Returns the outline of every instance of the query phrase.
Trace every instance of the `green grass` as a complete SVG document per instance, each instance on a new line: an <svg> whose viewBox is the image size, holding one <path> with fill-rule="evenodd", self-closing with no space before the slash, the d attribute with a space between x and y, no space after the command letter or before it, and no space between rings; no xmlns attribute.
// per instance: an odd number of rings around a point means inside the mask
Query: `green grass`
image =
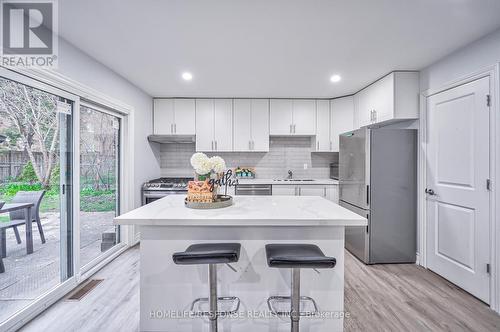
<svg viewBox="0 0 500 332"><path fill-rule="evenodd" d="M80 192L80 211L85 212L100 212L115 211L116 203L116 194L114 190L100 190L96 191L89 187L85 187ZM33 191L42 190L42 187L38 184L16 183L10 183L6 184L0 185L0 200L7 203L11 202L13 198L18 191ZM40 212L57 212L60 208L60 196L58 190L59 189L56 185L56 188L53 187L47 190L40 206ZM7 214L2 214L0 217L0 222L5 222L10 220Z"/></svg>

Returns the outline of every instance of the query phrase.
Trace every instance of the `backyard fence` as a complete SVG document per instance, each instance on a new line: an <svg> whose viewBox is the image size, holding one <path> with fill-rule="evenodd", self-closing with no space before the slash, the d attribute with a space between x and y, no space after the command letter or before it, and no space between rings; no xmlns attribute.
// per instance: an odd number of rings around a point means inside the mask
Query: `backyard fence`
<svg viewBox="0 0 500 332"><path fill-rule="evenodd" d="M0 183L4 183L12 180L20 176L23 170L23 168L27 163L29 161L29 157L25 151L14 151L10 150L8 151L0 151ZM42 152L34 152L34 156L38 166L40 165L42 160Z"/></svg>
<svg viewBox="0 0 500 332"><path fill-rule="evenodd" d="M100 161L97 168L96 161L96 154L94 153L80 155L80 170L81 178L80 180L82 185L91 184L97 182L99 187L103 189L112 189L116 180L115 176L116 172L116 155L107 155L99 154ZM0 151L0 183L4 183L13 181L21 175L24 167L30 160L26 151L16 151L10 150L8 151ZM42 152L33 152L37 166L42 164Z"/></svg>

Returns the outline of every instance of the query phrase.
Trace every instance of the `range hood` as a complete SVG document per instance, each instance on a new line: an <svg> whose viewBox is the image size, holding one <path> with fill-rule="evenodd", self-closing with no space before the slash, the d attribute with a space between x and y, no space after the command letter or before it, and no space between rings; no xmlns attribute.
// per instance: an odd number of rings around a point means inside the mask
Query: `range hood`
<svg viewBox="0 0 500 332"><path fill-rule="evenodd" d="M195 135L150 135L147 137L149 142L162 143L160 144L175 143L194 143L195 141Z"/></svg>

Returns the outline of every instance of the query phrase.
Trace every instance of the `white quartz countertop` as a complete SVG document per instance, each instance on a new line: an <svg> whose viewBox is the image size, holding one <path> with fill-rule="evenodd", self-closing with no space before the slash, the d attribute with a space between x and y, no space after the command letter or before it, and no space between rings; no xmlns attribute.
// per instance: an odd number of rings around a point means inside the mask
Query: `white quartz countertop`
<svg viewBox="0 0 500 332"><path fill-rule="evenodd" d="M256 184L256 185L260 184L283 185L337 185L339 184L338 180L330 179L312 179L312 181L289 180L285 181L282 180L278 181L274 179L257 178L255 179L238 178L238 182L241 184Z"/></svg>
<svg viewBox="0 0 500 332"><path fill-rule="evenodd" d="M366 226L368 220L322 197L310 196L235 196L233 205L227 208L203 210L189 209L184 206L184 195L170 195L115 218L113 224L126 225L174 226L316 226Z"/></svg>

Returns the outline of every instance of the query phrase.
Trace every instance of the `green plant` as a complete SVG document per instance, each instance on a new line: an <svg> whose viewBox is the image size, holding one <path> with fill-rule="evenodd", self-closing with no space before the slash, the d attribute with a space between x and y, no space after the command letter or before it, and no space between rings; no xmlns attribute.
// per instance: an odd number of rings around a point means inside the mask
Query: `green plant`
<svg viewBox="0 0 500 332"><path fill-rule="evenodd" d="M37 183L31 184L33 183L13 182L12 182L0 185L0 194L4 196L11 197L12 197L19 191L35 191L42 190L42 188L41 184Z"/></svg>
<svg viewBox="0 0 500 332"><path fill-rule="evenodd" d="M24 166L20 176L18 177L18 181L28 182L28 183L32 184L38 181L38 179L32 163L30 162L32 161L28 161L25 166Z"/></svg>

